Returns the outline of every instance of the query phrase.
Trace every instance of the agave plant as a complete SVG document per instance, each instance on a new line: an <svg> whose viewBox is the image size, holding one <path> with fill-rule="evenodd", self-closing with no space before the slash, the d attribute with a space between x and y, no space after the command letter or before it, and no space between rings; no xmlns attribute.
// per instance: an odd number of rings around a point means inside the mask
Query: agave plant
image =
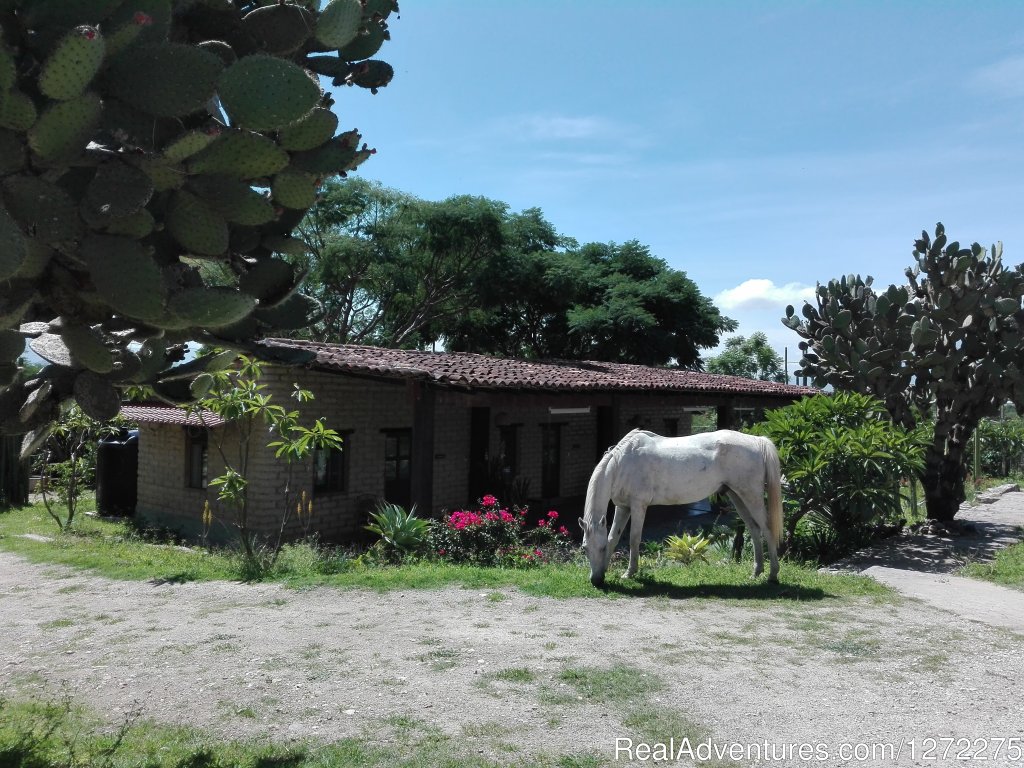
<svg viewBox="0 0 1024 768"><path fill-rule="evenodd" d="M713 542L700 534L692 534L684 533L680 535L673 535L666 538L665 555L671 559L677 560L685 564L690 564L698 560L707 563L706 551Z"/></svg>
<svg viewBox="0 0 1024 768"><path fill-rule="evenodd" d="M377 506L375 511L370 513L371 523L365 526L365 529L381 537L381 542L386 549L403 554L415 551L424 541L430 522L417 517L415 504L409 512L397 504L381 501Z"/></svg>

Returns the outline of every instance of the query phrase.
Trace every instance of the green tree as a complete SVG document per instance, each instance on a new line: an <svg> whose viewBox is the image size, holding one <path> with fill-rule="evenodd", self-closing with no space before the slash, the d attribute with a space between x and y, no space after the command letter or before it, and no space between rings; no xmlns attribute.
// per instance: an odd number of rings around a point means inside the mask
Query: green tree
<svg viewBox="0 0 1024 768"><path fill-rule="evenodd" d="M305 290L324 304L323 318L295 335L336 343L366 343L384 346L418 346L436 340L439 326L474 304L480 274L502 254L502 226L507 206L481 197L459 196L432 203L357 178L328 184L324 194L297 229L308 251L295 262L309 273Z"/></svg>
<svg viewBox="0 0 1024 768"><path fill-rule="evenodd" d="M387 62L371 59L390 36L388 21L397 0L335 0L322 8L316 0L209 2L65 2L9 0L0 4L0 264L0 433L29 434L23 454L41 444L65 401L72 397L89 416L102 421L116 414L124 386L152 382L158 394L175 399L183 393L180 380L164 381L190 341L246 346L271 329L305 327L318 310L317 303L297 291L301 275L280 256L304 248L291 233L313 202L322 179L355 169L373 153L354 130L337 135L338 120L317 76L377 92L394 74ZM35 378L19 377L16 362L28 336L33 350L50 364ZM196 262L222 263L230 282L211 285Z"/></svg>
<svg viewBox="0 0 1024 768"><path fill-rule="evenodd" d="M707 359L706 370L712 373L737 376L765 381L785 383L788 377L783 369L783 361L770 346L766 335L762 332L756 332L749 337L738 336L727 339L724 345L725 349L720 355Z"/></svg>
<svg viewBox="0 0 1024 768"><path fill-rule="evenodd" d="M639 242L579 245L549 237L535 216L533 221L515 221L522 233L507 262L507 279L494 281L489 301L444 330L449 348L543 358L590 359L654 365L675 364L685 367L700 366L700 350L717 346L721 333L736 329L736 323L723 315L684 273L671 268ZM565 251L555 249L560 242L568 246Z"/></svg>
<svg viewBox="0 0 1024 768"><path fill-rule="evenodd" d="M1024 350L1022 298L1024 294L1024 272L1020 267L1008 268L1003 265L1001 243L987 251L975 242L969 249L948 241L940 222L933 241L925 231L915 243L915 264L906 270L907 284L876 293L871 280L850 275L817 287L816 305L805 304L800 318L791 305L783 322L805 339L801 374L810 376L817 385L871 394L881 399L895 422L911 429L933 417L934 428L921 475L929 518L951 521L964 499L970 439L981 418L997 414L1003 403L1011 399L1019 409L1024 403L1024 376L1019 364Z"/></svg>

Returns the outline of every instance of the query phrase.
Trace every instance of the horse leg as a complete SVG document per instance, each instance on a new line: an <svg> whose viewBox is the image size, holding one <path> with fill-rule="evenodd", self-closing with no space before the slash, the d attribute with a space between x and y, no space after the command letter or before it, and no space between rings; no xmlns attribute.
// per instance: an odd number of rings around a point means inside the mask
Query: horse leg
<svg viewBox="0 0 1024 768"><path fill-rule="evenodd" d="M646 513L646 505L635 503L631 507L630 554L628 568L624 575L624 578L630 578L636 575L638 569L639 553L642 536L642 529Z"/></svg>
<svg viewBox="0 0 1024 768"><path fill-rule="evenodd" d="M743 504L747 516L754 524L751 528L751 533L755 554L755 566L754 577L759 576L763 571L763 560L762 537L767 546L770 563L768 581L777 583L779 567L777 543L770 534L767 517L768 513L763 500L760 496L749 494L741 494L737 492L734 497L730 492L730 496L736 504L737 499Z"/></svg>
<svg viewBox="0 0 1024 768"><path fill-rule="evenodd" d="M629 507L625 506L616 505L614 513L613 522L608 537L605 567L606 571L614 552L617 546L623 531L630 517Z"/></svg>
<svg viewBox="0 0 1024 768"><path fill-rule="evenodd" d="M754 578L760 576L763 571L763 551L761 538L762 534L762 528L760 524L751 513L750 509L744 501L743 497L735 490L728 488L726 491L738 514L745 524L750 533L753 546L755 559Z"/></svg>

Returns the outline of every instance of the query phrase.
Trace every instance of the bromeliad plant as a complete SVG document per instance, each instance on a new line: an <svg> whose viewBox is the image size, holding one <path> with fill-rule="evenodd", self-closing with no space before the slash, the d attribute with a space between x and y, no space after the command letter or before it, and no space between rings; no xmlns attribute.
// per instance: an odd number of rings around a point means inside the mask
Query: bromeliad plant
<svg viewBox="0 0 1024 768"><path fill-rule="evenodd" d="M527 506L504 507L494 495L484 495L476 509L454 511L432 524L429 539L430 550L433 556L446 561L487 566L525 567L567 557L573 546L567 527L558 523L558 511L552 510L532 521Z"/></svg>
<svg viewBox="0 0 1024 768"><path fill-rule="evenodd" d="M666 538L664 553L666 557L683 563L687 565L697 561L708 563L707 550L712 544L712 540L706 538L701 534L694 534L685 533L671 536Z"/></svg>

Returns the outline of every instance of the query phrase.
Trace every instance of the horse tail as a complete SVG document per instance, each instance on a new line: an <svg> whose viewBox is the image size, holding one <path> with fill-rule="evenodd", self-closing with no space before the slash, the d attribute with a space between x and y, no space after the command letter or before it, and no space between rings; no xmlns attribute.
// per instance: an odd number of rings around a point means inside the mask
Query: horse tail
<svg viewBox="0 0 1024 768"><path fill-rule="evenodd" d="M773 541L778 545L781 541L783 528L783 510L781 490L781 465L779 456L776 448L769 438L760 436L760 446L765 469L765 483L767 487L768 504L767 505L769 530Z"/></svg>
<svg viewBox="0 0 1024 768"><path fill-rule="evenodd" d="M612 466L617 463L619 453L614 447L607 450L595 468L588 483L584 512L584 521L594 526L607 513L607 507L612 495Z"/></svg>

